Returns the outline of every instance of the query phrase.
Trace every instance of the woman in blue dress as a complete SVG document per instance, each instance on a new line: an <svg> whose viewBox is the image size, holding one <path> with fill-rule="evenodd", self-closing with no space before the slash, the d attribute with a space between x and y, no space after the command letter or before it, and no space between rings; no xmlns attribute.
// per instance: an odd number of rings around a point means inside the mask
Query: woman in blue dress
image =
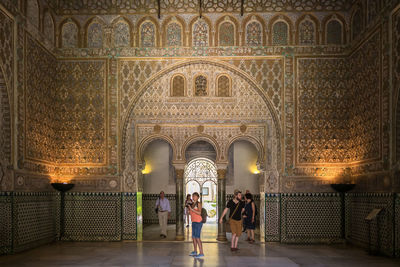
<svg viewBox="0 0 400 267"><path fill-rule="evenodd" d="M244 222L245 228L247 232L248 239L247 239L250 243L254 243L255 242L254 235L255 225L256 209L252 194L251 193L247 193L245 194L246 200L245 209Z"/></svg>

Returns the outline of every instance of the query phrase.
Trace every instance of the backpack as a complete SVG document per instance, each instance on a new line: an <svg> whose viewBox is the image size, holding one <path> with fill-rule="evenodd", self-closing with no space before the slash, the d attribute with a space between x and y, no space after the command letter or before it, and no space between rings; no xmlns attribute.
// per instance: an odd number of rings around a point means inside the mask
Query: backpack
<svg viewBox="0 0 400 267"><path fill-rule="evenodd" d="M207 209L203 208L201 210L202 223L206 223L208 215L206 210Z"/></svg>

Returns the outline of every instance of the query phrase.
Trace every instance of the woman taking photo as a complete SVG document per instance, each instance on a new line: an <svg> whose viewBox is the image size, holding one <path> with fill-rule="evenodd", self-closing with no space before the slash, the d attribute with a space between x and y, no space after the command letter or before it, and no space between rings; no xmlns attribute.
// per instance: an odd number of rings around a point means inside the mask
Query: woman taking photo
<svg viewBox="0 0 400 267"><path fill-rule="evenodd" d="M228 201L226 208L225 208L219 221L219 223L223 224L223 219L229 209L230 213L230 217L229 222L232 234L231 247L231 251L237 251L238 241L242 233L242 214L244 211L245 202L241 201L242 196L241 191L235 189L234 194L234 199Z"/></svg>
<svg viewBox="0 0 400 267"><path fill-rule="evenodd" d="M203 223L202 222L201 209L202 211L202 205L199 201L199 194L196 192L192 193L193 201L192 205L187 206L189 210L191 216L192 226L192 237L194 249L195 250L190 253L190 257L191 256L198 258L204 257L203 249L202 247L202 243L200 239L201 231ZM199 250L199 255L197 252L197 247Z"/></svg>

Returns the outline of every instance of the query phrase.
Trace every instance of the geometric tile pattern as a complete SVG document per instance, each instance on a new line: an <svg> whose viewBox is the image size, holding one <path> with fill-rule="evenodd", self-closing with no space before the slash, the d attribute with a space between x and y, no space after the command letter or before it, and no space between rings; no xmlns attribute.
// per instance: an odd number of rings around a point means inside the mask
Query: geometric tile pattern
<svg viewBox="0 0 400 267"><path fill-rule="evenodd" d="M287 243L301 243L336 242L341 240L341 202L339 194L335 193L286 193L281 195L281 241Z"/></svg>
<svg viewBox="0 0 400 267"><path fill-rule="evenodd" d="M366 248L368 247L369 233L368 223L365 220L368 214L375 208L381 208L382 210L377 219L372 221L370 225L372 250L377 250L383 254L389 256L393 256L394 250L393 246L394 242L393 232L393 224L394 214L393 199L394 195L390 193L348 193L345 198L346 216L346 239L352 243Z"/></svg>
<svg viewBox="0 0 400 267"><path fill-rule="evenodd" d="M121 193L83 193L74 192L65 194L65 233L61 240L76 241L112 241L121 240Z"/></svg>
<svg viewBox="0 0 400 267"><path fill-rule="evenodd" d="M137 238L137 197L136 193L123 193L122 198L122 233L122 239L125 240L136 240Z"/></svg>
<svg viewBox="0 0 400 267"><path fill-rule="evenodd" d="M54 241L57 235L57 229L56 224L58 223L57 218L57 193L51 192L50 193L46 192L13 192L13 227L14 225L13 234L13 252L17 252L21 251Z"/></svg>
<svg viewBox="0 0 400 267"><path fill-rule="evenodd" d="M12 251L12 221L12 192L0 192L0 216L1 220L0 227L0 255L6 254L10 254Z"/></svg>
<svg viewBox="0 0 400 267"><path fill-rule="evenodd" d="M268 242L272 242L274 241L279 242L280 240L280 194L273 194L267 193L265 196L265 241Z"/></svg>
<svg viewBox="0 0 400 267"><path fill-rule="evenodd" d="M143 194L142 201L143 219L143 223L146 224L157 224L159 223L158 216L155 212L155 204L159 196L159 194ZM169 199L171 210L170 218L168 219L168 223L171 224L175 224L176 222L176 195L174 194L165 194L165 198Z"/></svg>

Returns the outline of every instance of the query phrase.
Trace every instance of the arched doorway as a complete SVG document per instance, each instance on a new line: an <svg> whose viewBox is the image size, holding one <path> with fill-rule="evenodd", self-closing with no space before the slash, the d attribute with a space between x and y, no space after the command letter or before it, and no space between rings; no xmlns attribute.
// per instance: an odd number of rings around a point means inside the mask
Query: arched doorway
<svg viewBox="0 0 400 267"><path fill-rule="evenodd" d="M263 183L263 177L258 167L260 159L260 150L251 142L245 138L239 138L230 144L228 151L228 165L226 179L226 199L227 201L233 198L233 193L235 189L239 189L242 193L242 200L245 200L245 193L247 192L251 193L253 199L257 210L256 223L256 228L255 232L256 240L260 240L260 229L261 225L260 220L260 213L261 207L260 198L262 194L261 184ZM243 239L247 238L247 235L243 235Z"/></svg>
<svg viewBox="0 0 400 267"><path fill-rule="evenodd" d="M166 141L162 139L154 139L149 142L143 152L142 181L143 195L142 193L143 217L143 240L157 241L158 240L175 240L176 208L176 203L175 178L174 169L172 165L172 149L170 144ZM170 203L171 212L168 219L167 232L167 238L160 238L160 230L158 215L155 211L155 205L161 191L165 192L165 197Z"/></svg>
<svg viewBox="0 0 400 267"><path fill-rule="evenodd" d="M208 159L204 158L198 158L190 161L185 168L185 174L184 172L185 182L185 194L192 194L197 191L201 196L201 201L204 207L207 211L208 216L207 223L217 223L217 168L214 162Z"/></svg>

